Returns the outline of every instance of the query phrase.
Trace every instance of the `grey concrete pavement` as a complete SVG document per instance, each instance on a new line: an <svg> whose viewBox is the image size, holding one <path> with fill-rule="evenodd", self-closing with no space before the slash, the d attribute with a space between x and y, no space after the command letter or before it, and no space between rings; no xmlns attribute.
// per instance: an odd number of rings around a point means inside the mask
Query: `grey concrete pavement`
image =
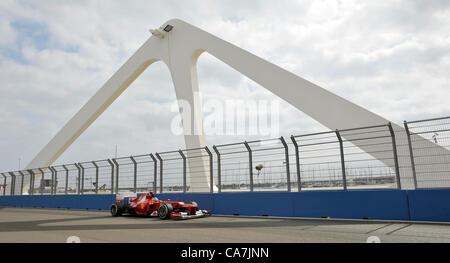
<svg viewBox="0 0 450 263"><path fill-rule="evenodd" d="M82 242L215 242L365 242L369 236L376 236L383 242L450 242L450 225L440 224L433 224L386 222L356 221L302 219L281 219L230 217L211 217L180 221L166 220L150 218L126 216L114 218L108 212L61 210L28 208L0 208L0 242L65 242L69 236L79 236Z"/></svg>

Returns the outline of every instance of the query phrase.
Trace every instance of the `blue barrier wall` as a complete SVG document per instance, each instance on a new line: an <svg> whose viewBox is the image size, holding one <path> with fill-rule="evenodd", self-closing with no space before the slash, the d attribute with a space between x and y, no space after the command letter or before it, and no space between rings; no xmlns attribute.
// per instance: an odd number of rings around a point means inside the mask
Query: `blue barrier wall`
<svg viewBox="0 0 450 263"><path fill-rule="evenodd" d="M450 189L418 189L413 191L408 191L409 207L411 216L411 220L418 221L430 221L428 220L437 221L450 222Z"/></svg>
<svg viewBox="0 0 450 263"><path fill-rule="evenodd" d="M194 200L198 203L200 208L212 210L214 214L233 214L257 216L266 215L270 216L303 217L320 217L343 218L358 219L367 218L376 219L409 220L408 203L406 191L400 190L354 190L350 191L320 191L288 192L252 192L254 193L243 192L212 194L197 194L193 193L179 194L159 194L158 197L163 200L168 199L186 201Z"/></svg>
<svg viewBox="0 0 450 263"><path fill-rule="evenodd" d="M241 192L213 194L207 193L166 193L156 195L162 200L169 199L183 201L196 201L202 209L207 209L216 214L232 215L234 214L256 216L266 215L270 216L303 217L313 217L317 218L324 217L358 219L365 218L391 220L438 221L450 222L450 189L419 189L417 190L365 190L331 191L276 192ZM59 208L107 210L115 200L115 195L36 195L34 196L0 196L0 206Z"/></svg>
<svg viewBox="0 0 450 263"><path fill-rule="evenodd" d="M97 195L55 195L11 196L0 196L0 206L25 207L57 208L81 209L104 210L109 210L110 205L115 201L115 195L106 195L101 194Z"/></svg>

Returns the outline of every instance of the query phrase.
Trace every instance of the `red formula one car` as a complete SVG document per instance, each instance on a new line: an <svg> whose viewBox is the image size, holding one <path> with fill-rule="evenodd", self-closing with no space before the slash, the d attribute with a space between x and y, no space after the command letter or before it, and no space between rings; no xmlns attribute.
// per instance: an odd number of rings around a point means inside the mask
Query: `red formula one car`
<svg viewBox="0 0 450 263"><path fill-rule="evenodd" d="M119 216L125 213L136 215L157 216L162 219L184 219L209 216L210 212L207 210L199 210L197 203L192 201L187 203L168 200L164 201L159 200L151 191L150 193L142 194L136 198L125 197L116 201L116 202L112 204L110 210L112 216Z"/></svg>

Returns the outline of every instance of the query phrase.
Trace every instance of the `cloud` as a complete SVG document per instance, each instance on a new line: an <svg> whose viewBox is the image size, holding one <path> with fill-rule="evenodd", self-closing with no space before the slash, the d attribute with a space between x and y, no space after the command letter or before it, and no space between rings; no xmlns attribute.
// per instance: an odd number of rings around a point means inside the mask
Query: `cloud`
<svg viewBox="0 0 450 263"><path fill-rule="evenodd" d="M378 1L372 2L350 1L280 1L275 5L270 1L197 1L182 2L176 1L136 1L103 3L98 1L23 1L1 0L0 5L0 90L0 170L17 170L18 158L22 158L22 167L34 157L38 152L149 36L148 29L157 27L167 20L175 17L180 18L289 70L335 93L394 121L448 115L450 56L450 4L446 1ZM173 136L169 126L176 113L170 112L170 106L175 100L175 94L169 72L165 64L160 62L154 64L137 79L59 159L58 163L71 162L112 157L117 143L119 156L184 148L183 136ZM205 98L221 100L249 98L261 100L274 100L272 94L208 54L203 54L198 62L199 84ZM325 128L284 101L280 101L280 129L283 136L320 130ZM247 138L244 136L208 136L208 144L223 143Z"/></svg>

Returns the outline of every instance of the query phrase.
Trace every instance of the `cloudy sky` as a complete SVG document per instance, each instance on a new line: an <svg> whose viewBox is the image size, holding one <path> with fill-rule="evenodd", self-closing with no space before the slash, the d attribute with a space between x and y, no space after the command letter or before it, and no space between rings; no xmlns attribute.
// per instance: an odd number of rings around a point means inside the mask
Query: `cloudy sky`
<svg viewBox="0 0 450 263"><path fill-rule="evenodd" d="M450 1L287 1L210 1L46 1L0 0L0 171L17 170L20 157L22 169L56 133L137 49L150 36L149 29L158 27L170 18L180 18L247 50L397 123L407 120L450 115ZM177 115L169 110L176 98L167 67L160 61L147 69L78 139L58 160L58 164L114 157L116 144L119 156L185 148L183 137L172 133L170 127L172 119ZM200 88L205 98L223 100L245 98L260 100L273 100L273 95L208 54L202 54L198 66ZM280 100L280 132L285 136L326 129L311 118ZM239 140L246 136L207 136L208 145Z"/></svg>

